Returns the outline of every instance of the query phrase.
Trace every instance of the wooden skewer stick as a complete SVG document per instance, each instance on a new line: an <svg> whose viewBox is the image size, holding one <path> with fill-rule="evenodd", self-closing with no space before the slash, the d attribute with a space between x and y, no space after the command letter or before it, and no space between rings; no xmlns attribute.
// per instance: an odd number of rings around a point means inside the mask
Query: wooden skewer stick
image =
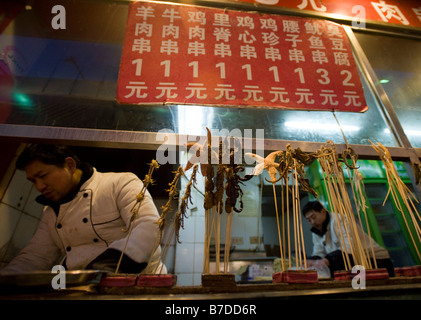
<svg viewBox="0 0 421 320"><path fill-rule="evenodd" d="M215 233L215 238L216 256L216 272L219 273L220 271L220 204L219 202L217 207L216 214L216 220L217 218Z"/></svg>
<svg viewBox="0 0 421 320"><path fill-rule="evenodd" d="M231 244L232 221L233 217L233 208L230 213L227 213L227 217L226 234L225 240L224 257L224 273L228 273L229 269L230 248Z"/></svg>
<svg viewBox="0 0 421 320"><path fill-rule="evenodd" d="M278 238L280 250L281 262L282 269L283 271L286 270L284 263L286 263L284 261L283 244L281 238L280 224L279 217L277 202L276 191L275 184L276 183L272 182L273 189L274 201L276 217L278 234Z"/></svg>

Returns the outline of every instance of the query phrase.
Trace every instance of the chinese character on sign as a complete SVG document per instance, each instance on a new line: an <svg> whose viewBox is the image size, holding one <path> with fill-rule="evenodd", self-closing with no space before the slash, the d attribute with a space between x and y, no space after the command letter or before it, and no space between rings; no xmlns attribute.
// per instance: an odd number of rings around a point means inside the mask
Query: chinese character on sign
<svg viewBox="0 0 421 320"><path fill-rule="evenodd" d="M148 88L149 87L145 86L145 82L132 82L132 81L125 87L128 89L130 89L130 93L125 96L125 98L128 98L133 96L134 94L136 97L137 98L145 98L148 96L147 93L142 93L142 90L147 90Z"/></svg>
<svg viewBox="0 0 421 320"><path fill-rule="evenodd" d="M163 12L162 17L171 19L170 20L170 23L173 23L175 19L181 19L181 17L178 11L173 8L170 9L165 9L164 14Z"/></svg>
<svg viewBox="0 0 421 320"><path fill-rule="evenodd" d="M178 94L173 92L175 90L176 92L177 88L175 85L175 83L166 83L160 82L156 89L158 90L162 90L160 94L156 96L156 98L160 98L164 97L168 99L171 98L175 98L179 95Z"/></svg>
<svg viewBox="0 0 421 320"><path fill-rule="evenodd" d="M151 50L150 41L151 40L142 38L140 39L135 39L132 46L132 51L139 52L139 53L150 52Z"/></svg>
<svg viewBox="0 0 421 320"><path fill-rule="evenodd" d="M215 46L214 54L215 56L219 56L223 58L227 56L229 57L232 56L232 53L230 45L222 43L216 43Z"/></svg>
<svg viewBox="0 0 421 320"><path fill-rule="evenodd" d="M421 7L417 8L412 8L412 9L416 15L419 20L421 21Z"/></svg>
<svg viewBox="0 0 421 320"><path fill-rule="evenodd" d="M260 19L261 25L261 29L269 29L275 32L276 31L278 30L277 23L276 25L276 20L270 18L268 19Z"/></svg>
<svg viewBox="0 0 421 320"><path fill-rule="evenodd" d="M327 8L323 5L321 0L310 0L311 9L322 12L326 12ZM302 10L306 8L307 8L308 4L308 0L303 0L301 4L297 6L297 7ZM320 5L319 7L316 3L316 1L320 3Z"/></svg>
<svg viewBox="0 0 421 320"><path fill-rule="evenodd" d="M356 94L358 93L354 91L345 91L344 97L347 98L347 102L344 104L347 106L352 105L357 106L361 106L361 102L358 101L360 97Z"/></svg>
<svg viewBox="0 0 421 320"><path fill-rule="evenodd" d="M205 99L207 98L207 94L201 92L206 91L206 88L205 88L203 83L189 83L189 85L186 89L190 91L190 93L187 97L186 95L186 99L191 99L189 98L195 97L198 99Z"/></svg>
<svg viewBox="0 0 421 320"><path fill-rule="evenodd" d="M271 32L270 33L262 32L263 45L264 44L268 44L266 45L274 46L278 44L279 44L279 35L278 37L275 33Z"/></svg>
<svg viewBox="0 0 421 320"><path fill-rule="evenodd" d="M274 96L272 100L271 98L271 102L276 102L287 103L291 100L288 98L283 97L289 93L284 89L286 88L276 87L271 87L270 95L271 94Z"/></svg>
<svg viewBox="0 0 421 320"><path fill-rule="evenodd" d="M135 35L137 36L143 34L145 34L145 36L150 37L152 36L152 24L148 24L145 22L141 23L136 23L135 30Z"/></svg>
<svg viewBox="0 0 421 320"><path fill-rule="evenodd" d="M255 26L254 23L253 18L246 16L248 17L237 17L238 22L237 26L242 27L247 27L252 30Z"/></svg>
<svg viewBox="0 0 421 320"><path fill-rule="evenodd" d="M205 25L206 23L206 16L204 12L200 12L198 11L196 12L188 12L189 16L188 22L198 23L202 25Z"/></svg>
<svg viewBox="0 0 421 320"><path fill-rule="evenodd" d="M281 57L280 50L281 49L272 47L269 47L265 48L265 59L273 61L277 60L281 60Z"/></svg>
<svg viewBox="0 0 421 320"><path fill-rule="evenodd" d="M232 85L228 84L217 84L217 88L215 88L215 91L219 92L219 95L214 99L218 100L223 98L229 100L233 100L237 97L235 95L231 95L234 91L234 89L232 89Z"/></svg>
<svg viewBox="0 0 421 320"><path fill-rule="evenodd" d="M409 22L400 10L398 6L394 5L387 4L384 0L379 2L371 2L371 3L383 21L387 22L391 22L390 19L395 19L405 25L409 25Z"/></svg>
<svg viewBox="0 0 421 320"><path fill-rule="evenodd" d="M143 21L146 21L148 17L149 18L153 18L155 17L154 13L154 9L150 7L147 7L143 6L139 8L137 8L137 11L136 16L144 18L143 19Z"/></svg>
<svg viewBox="0 0 421 320"><path fill-rule="evenodd" d="M328 104L333 106L337 106L339 103L340 102L335 99L337 96L333 90L321 90L321 92L320 96L324 98L322 105L324 105Z"/></svg>

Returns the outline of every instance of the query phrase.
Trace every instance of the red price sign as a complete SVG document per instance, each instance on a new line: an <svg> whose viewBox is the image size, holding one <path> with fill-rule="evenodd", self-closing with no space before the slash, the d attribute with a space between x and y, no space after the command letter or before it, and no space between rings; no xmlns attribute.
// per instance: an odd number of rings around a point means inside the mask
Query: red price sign
<svg viewBox="0 0 421 320"><path fill-rule="evenodd" d="M189 104L227 106L242 106L312 110L328 110L361 112L367 109L363 91L348 39L342 27L332 22L288 16L270 15L173 4L149 2L135 2L130 4L125 41L122 54L117 93L118 102L126 104Z"/></svg>

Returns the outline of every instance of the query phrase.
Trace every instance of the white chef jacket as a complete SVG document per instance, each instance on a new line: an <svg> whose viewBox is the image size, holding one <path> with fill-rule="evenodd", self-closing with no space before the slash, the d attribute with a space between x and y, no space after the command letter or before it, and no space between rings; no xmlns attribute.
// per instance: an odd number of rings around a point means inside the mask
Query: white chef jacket
<svg viewBox="0 0 421 320"><path fill-rule="evenodd" d="M136 198L143 186L142 182L134 173L102 173L93 168L93 175L84 183L72 201L60 205L58 217L51 206L45 206L42 218L36 232L31 240L9 264L0 271L1 274L27 272L41 270L50 270L54 265L62 263L65 259L67 270L83 269L93 260L107 249L111 248L122 251L126 242L127 230L131 216L131 210L136 202ZM124 253L138 263L148 262L152 254L151 262L141 273L149 273L154 269L161 273L166 273L166 269L159 258L161 249L159 246L153 253L158 235L158 227L155 222L159 217L158 212L148 191L147 190L142 202Z"/></svg>

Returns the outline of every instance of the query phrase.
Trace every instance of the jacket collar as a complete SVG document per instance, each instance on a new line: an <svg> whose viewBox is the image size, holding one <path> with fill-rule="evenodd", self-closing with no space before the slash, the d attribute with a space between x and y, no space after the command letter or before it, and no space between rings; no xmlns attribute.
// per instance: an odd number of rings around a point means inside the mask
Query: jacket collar
<svg viewBox="0 0 421 320"><path fill-rule="evenodd" d="M45 206L49 206L53 209L57 216L61 205L65 203L69 202L74 199L77 194L80 190L82 185L93 175L94 169L89 163L81 163L80 168L82 170L82 174L81 179L77 187L73 192L68 195L63 199L59 201L53 201L47 198L41 194L35 199L36 201L37 202Z"/></svg>
<svg viewBox="0 0 421 320"><path fill-rule="evenodd" d="M328 212L326 215L326 218L322 226L322 231L314 227L311 228L311 232L315 233L316 234L321 237L327 232L329 223L330 221L330 215Z"/></svg>

